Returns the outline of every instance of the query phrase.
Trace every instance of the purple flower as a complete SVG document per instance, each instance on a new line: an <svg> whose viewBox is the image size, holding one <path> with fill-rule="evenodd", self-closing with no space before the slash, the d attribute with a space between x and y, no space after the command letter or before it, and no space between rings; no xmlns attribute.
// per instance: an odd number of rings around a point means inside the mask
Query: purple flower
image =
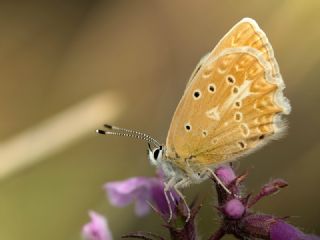
<svg viewBox="0 0 320 240"><path fill-rule="evenodd" d="M271 226L270 231L270 239L273 240L289 240L287 239L294 240L319 240L320 238L316 236L310 235L305 234L298 229L287 223L281 220L279 220Z"/></svg>
<svg viewBox="0 0 320 240"><path fill-rule="evenodd" d="M251 194L243 196L245 194L239 190L243 187L243 182L247 175L247 174L236 176L233 170L230 166L221 166L215 170L216 174L232 193L233 194L226 194L219 184L216 183L216 188L218 196L218 204L217 208L220 212L220 215L222 219L220 228L208 239L213 240L221 239L225 234L231 234L239 239L250 238L254 238L276 240L320 240L320 237L305 234L298 229L287 223L281 218L276 217L272 215L256 213L250 209L253 205L265 197L278 192L280 189L288 186L287 182L281 179L275 179L264 185L258 194L252 197Z"/></svg>
<svg viewBox="0 0 320 240"><path fill-rule="evenodd" d="M222 165L216 169L215 172L216 174L222 182L223 183L226 185L228 185L236 179L236 176L232 168L228 165Z"/></svg>
<svg viewBox="0 0 320 240"><path fill-rule="evenodd" d="M229 199L230 201L231 196L234 195L239 195L240 193L239 184L245 177L245 175L244 175L237 177L234 172L232 168L228 165L222 165L217 168L216 167L215 173L225 187L227 187L232 194L232 195L228 194L225 190L220 184L216 185L216 189L218 197L218 202L220 206L222 206L226 204Z"/></svg>
<svg viewBox="0 0 320 240"><path fill-rule="evenodd" d="M285 180L281 179L275 179L271 181L263 186L260 193L263 196L265 196L278 192L280 188L283 188L288 186L288 184Z"/></svg>
<svg viewBox="0 0 320 240"><path fill-rule="evenodd" d="M237 199L232 199L225 204L223 209L226 216L232 219L238 219L242 217L244 213L246 208L245 207L241 201Z"/></svg>
<svg viewBox="0 0 320 240"><path fill-rule="evenodd" d="M112 205L119 207L123 207L135 201L135 213L139 216L143 216L149 213L150 209L150 203L155 204L156 207L162 214L167 215L169 212L169 208L163 191L164 185L161 179L157 177L135 177L125 180L121 181L111 182L105 184L104 188L107 192L108 198ZM172 191L175 200L178 200L178 196ZM173 209L176 204L171 202L171 206Z"/></svg>
<svg viewBox="0 0 320 240"><path fill-rule="evenodd" d="M112 240L112 238L110 230L106 219L101 215L93 211L90 211L89 214L91 221L83 226L82 233L83 238L86 240Z"/></svg>
<svg viewBox="0 0 320 240"><path fill-rule="evenodd" d="M280 189L288 186L288 184L285 180L281 179L275 179L271 181L263 186L258 194L250 200L248 204L248 208L252 207L255 203L259 201L263 198L272 194L277 193Z"/></svg>

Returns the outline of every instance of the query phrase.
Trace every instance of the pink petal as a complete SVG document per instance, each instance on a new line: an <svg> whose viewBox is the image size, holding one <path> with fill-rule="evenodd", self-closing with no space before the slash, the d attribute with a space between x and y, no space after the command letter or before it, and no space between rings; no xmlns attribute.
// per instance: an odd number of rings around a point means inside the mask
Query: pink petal
<svg viewBox="0 0 320 240"><path fill-rule="evenodd" d="M112 205L119 207L123 207L131 203L135 202L135 211L138 216L143 216L149 213L150 207L147 202L151 202L151 190L153 183L154 185L155 178L139 177L134 177L123 181L111 182L107 183L104 187L107 192L108 198Z"/></svg>
<svg viewBox="0 0 320 240"><path fill-rule="evenodd" d="M82 235L85 240L112 240L112 236L106 218L101 215L93 211L89 211L89 215L91 219L89 223L85 224L82 229Z"/></svg>

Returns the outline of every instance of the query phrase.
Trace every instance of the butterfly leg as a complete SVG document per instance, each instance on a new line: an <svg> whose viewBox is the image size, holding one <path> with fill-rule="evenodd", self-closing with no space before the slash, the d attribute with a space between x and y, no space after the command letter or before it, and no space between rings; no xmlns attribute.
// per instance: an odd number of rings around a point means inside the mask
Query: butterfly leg
<svg viewBox="0 0 320 240"><path fill-rule="evenodd" d="M164 194L167 204L168 204L169 214L168 222L170 222L172 219L172 208L170 200L168 196L168 192L170 192L170 188L174 186L176 184L175 182L175 178L171 178L167 183L164 183L165 187L164 188Z"/></svg>
<svg viewBox="0 0 320 240"><path fill-rule="evenodd" d="M177 204L172 192L173 191L169 191L170 198L171 200L175 205L176 207L177 205Z"/></svg>
<svg viewBox="0 0 320 240"><path fill-rule="evenodd" d="M179 187L181 187L189 184L190 181L187 179L182 179L182 180L176 183L173 187L174 189L183 201L184 205L186 206L187 212L187 217L186 222L188 222L189 221L191 216L191 212L189 207L184 196L179 189Z"/></svg>
<svg viewBox="0 0 320 240"><path fill-rule="evenodd" d="M215 173L212 169L208 168L205 169L205 170L212 174L212 175L217 182L228 194L232 194L231 192L224 184L220 179Z"/></svg>

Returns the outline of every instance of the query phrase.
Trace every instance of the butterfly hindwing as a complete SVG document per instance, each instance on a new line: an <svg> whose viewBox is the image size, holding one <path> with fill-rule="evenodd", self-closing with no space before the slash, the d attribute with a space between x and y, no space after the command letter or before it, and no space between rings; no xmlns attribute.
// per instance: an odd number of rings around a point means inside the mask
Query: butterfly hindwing
<svg viewBox="0 0 320 240"><path fill-rule="evenodd" d="M167 139L167 156L171 159L177 158L184 159L189 159L192 163L200 165L208 165L220 163L230 160L256 149L266 143L268 139L278 135L283 129L284 125L280 115L290 113L290 105L282 93L284 86L272 49L265 35L255 22L250 19L244 19L229 31L227 35L222 39L214 50L202 61L201 65L188 84L184 94L177 108L171 123Z"/></svg>

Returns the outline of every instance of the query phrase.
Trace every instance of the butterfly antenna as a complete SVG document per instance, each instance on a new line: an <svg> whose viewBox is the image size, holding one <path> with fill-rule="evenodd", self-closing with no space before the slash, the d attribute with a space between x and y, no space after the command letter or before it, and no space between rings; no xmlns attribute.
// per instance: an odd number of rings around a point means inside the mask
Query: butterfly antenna
<svg viewBox="0 0 320 240"><path fill-rule="evenodd" d="M156 147L160 147L161 145L160 143L150 136L144 133L128 129L120 128L115 126L111 126L111 125L106 124L104 125L108 130L107 131L98 129L98 130L95 131L100 134L109 135L122 136L134 138L139 139L141 139L155 145Z"/></svg>
<svg viewBox="0 0 320 240"><path fill-rule="evenodd" d="M154 144L159 147L160 146L162 145L156 140L149 135L141 132L129 129L121 128L119 127L106 124L104 124L104 128L105 127L108 129L112 130L123 131L128 133L132 133L133 134L142 136L148 139L154 143L152 144Z"/></svg>
<svg viewBox="0 0 320 240"><path fill-rule="evenodd" d="M151 143L158 147L158 145L154 142L148 138L142 137L144 136L129 133L117 132L106 131L104 130L98 129L95 131L99 134L106 135L110 135L121 136L134 138L143 140L149 143Z"/></svg>

